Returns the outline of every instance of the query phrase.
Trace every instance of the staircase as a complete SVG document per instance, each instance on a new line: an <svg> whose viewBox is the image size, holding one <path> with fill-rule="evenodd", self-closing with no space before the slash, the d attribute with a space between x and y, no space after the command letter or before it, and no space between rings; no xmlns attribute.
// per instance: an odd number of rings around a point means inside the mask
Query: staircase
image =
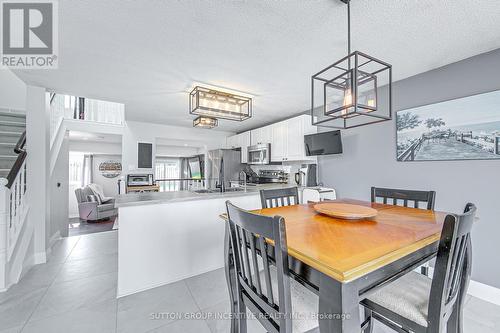
<svg viewBox="0 0 500 333"><path fill-rule="evenodd" d="M27 152L25 148L26 140L25 124L26 116L23 114L0 109L0 291L4 291L11 285L19 281L25 260L29 250L34 231L33 224L26 223L29 209L26 199L27 181L26 174L26 162Z"/></svg>
<svg viewBox="0 0 500 333"><path fill-rule="evenodd" d="M25 131L26 123L26 115L22 113L0 110L0 177L7 178L7 176L18 156L14 151L14 149L21 135Z"/></svg>

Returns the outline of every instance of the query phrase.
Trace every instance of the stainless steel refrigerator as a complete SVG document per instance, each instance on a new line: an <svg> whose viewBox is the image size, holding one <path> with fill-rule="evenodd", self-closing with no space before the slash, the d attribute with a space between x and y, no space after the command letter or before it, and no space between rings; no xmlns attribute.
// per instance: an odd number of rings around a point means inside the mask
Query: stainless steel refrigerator
<svg viewBox="0 0 500 333"><path fill-rule="evenodd" d="M238 180L240 171L244 169L244 165L241 162L241 152L236 150L228 149L218 149L207 152L207 168L206 172L207 184L208 189L220 189L223 191L230 186L230 181Z"/></svg>

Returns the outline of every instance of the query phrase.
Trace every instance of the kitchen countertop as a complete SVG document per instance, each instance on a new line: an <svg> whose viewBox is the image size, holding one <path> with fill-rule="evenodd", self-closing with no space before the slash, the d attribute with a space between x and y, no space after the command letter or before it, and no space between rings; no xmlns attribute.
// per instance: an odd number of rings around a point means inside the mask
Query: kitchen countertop
<svg viewBox="0 0 500 333"><path fill-rule="evenodd" d="M134 193L123 194L118 196L115 201L115 207L118 208L123 207L145 205L180 202L224 198L238 197L250 195L259 195L259 191L262 189L283 188L293 187L295 185L289 184L262 184L264 185L248 186L246 191L239 191L220 193L198 193L191 191L156 192Z"/></svg>

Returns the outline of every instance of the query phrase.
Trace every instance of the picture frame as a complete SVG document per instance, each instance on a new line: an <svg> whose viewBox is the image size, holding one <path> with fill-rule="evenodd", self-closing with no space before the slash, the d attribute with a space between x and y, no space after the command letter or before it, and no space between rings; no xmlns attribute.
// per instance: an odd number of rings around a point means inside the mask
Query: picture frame
<svg viewBox="0 0 500 333"><path fill-rule="evenodd" d="M500 159L500 90L473 95L398 111L396 115L396 159L400 162L429 161L478 160L493 160Z"/></svg>

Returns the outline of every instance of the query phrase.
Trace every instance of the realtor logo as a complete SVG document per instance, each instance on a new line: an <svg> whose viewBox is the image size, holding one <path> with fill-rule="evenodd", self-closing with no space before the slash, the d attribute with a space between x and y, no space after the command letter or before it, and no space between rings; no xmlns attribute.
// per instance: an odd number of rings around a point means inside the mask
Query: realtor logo
<svg viewBox="0 0 500 333"><path fill-rule="evenodd" d="M32 0L29 2L18 0L0 0L1 7L1 35L2 39L1 44L2 48L1 53L1 65L6 67L28 69L40 69L57 68L57 2L53 0L44 0L46 1Z"/></svg>

